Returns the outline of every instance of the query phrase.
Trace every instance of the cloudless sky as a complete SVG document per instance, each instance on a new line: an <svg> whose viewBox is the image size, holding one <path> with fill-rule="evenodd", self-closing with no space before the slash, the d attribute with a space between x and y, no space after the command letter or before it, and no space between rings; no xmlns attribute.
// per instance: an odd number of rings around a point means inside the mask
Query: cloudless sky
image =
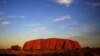
<svg viewBox="0 0 100 56"><path fill-rule="evenodd" d="M83 47L85 46L96 47L100 47L100 28L100 0L0 0L0 48L8 48L12 45L16 45L16 44L21 46L27 41L40 38L51 38L55 37L60 38L72 39L78 41Z"/></svg>

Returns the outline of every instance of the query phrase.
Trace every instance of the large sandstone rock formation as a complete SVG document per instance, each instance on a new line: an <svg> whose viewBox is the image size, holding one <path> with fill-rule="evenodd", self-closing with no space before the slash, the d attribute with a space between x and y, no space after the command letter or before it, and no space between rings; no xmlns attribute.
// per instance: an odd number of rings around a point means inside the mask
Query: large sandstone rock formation
<svg viewBox="0 0 100 56"><path fill-rule="evenodd" d="M66 49L70 49L81 48L80 44L76 41L71 40L67 39L51 38L47 39L39 39L28 41L24 44L23 49L26 50L57 50Z"/></svg>

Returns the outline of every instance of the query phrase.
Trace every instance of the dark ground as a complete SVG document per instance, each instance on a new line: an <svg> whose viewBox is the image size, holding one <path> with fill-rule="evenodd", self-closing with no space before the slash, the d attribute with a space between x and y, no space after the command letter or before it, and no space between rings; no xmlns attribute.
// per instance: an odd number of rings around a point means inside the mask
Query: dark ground
<svg viewBox="0 0 100 56"><path fill-rule="evenodd" d="M47 51L42 51L44 50L40 51L30 51L16 50L18 51L13 50L1 49L0 50L0 56L100 56L100 48L81 48L83 49L79 49L65 50L55 50L49 51L51 50Z"/></svg>

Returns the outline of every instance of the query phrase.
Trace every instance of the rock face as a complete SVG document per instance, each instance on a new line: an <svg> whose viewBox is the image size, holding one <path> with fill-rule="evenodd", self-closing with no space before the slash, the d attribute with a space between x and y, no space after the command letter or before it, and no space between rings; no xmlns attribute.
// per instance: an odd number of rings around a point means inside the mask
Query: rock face
<svg viewBox="0 0 100 56"><path fill-rule="evenodd" d="M71 40L67 39L51 38L47 39L39 39L28 41L24 44L23 49L26 50L57 50L66 49L70 49L81 48L80 44L76 41Z"/></svg>

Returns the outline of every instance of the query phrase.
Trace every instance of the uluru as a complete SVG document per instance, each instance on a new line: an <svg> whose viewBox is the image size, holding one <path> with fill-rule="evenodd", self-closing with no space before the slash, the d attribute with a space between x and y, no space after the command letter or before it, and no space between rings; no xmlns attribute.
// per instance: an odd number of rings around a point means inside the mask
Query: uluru
<svg viewBox="0 0 100 56"><path fill-rule="evenodd" d="M67 49L65 50L70 49L77 49L81 48L81 45L76 41L68 39L54 38L49 38L47 39L38 39L32 40L25 42L24 47L23 45L23 50L58 50Z"/></svg>

